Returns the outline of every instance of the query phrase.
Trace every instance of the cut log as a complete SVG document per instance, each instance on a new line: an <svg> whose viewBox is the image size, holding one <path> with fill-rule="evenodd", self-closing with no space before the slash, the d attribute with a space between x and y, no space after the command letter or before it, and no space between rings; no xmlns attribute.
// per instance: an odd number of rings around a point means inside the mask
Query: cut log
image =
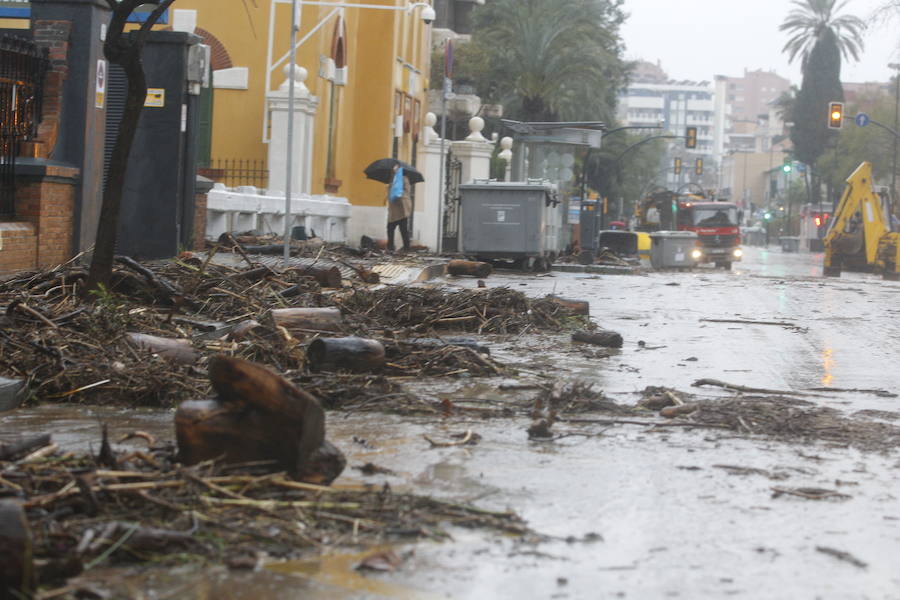
<svg viewBox="0 0 900 600"><path fill-rule="evenodd" d="M27 394L27 381L23 379L11 379L0 377L0 412L12 410L19 407L24 400Z"/></svg>
<svg viewBox="0 0 900 600"><path fill-rule="evenodd" d="M31 598L35 587L34 568L32 552L32 535L24 511L19 503L11 500L0 501L0 599Z"/></svg>
<svg viewBox="0 0 900 600"><path fill-rule="evenodd" d="M147 334L133 333L126 333L126 338L138 348L149 351L175 363L189 365L194 363L199 359L199 354L188 339L164 338Z"/></svg>
<svg viewBox="0 0 900 600"><path fill-rule="evenodd" d="M328 331L336 331L340 326L343 319L339 308L287 308L285 309L273 309L271 313L276 325L284 327L290 331L299 330Z"/></svg>
<svg viewBox="0 0 900 600"><path fill-rule="evenodd" d="M33 450L49 445L51 442L51 434L39 434L18 440L0 443L0 460L7 461L12 460Z"/></svg>
<svg viewBox="0 0 900 600"><path fill-rule="evenodd" d="M572 340L612 348L621 348L623 344L623 339L621 335L615 332L607 330L601 330L591 331L579 330L572 333Z"/></svg>
<svg viewBox="0 0 900 600"><path fill-rule="evenodd" d="M487 277L493 272L493 267L489 263L474 261L461 260L457 259L449 262L447 266L447 270L448 274L456 276L468 276L482 278Z"/></svg>
<svg viewBox="0 0 900 600"><path fill-rule="evenodd" d="M368 372L378 369L385 364L385 350L382 344L376 340L357 337L345 337L341 338L319 338L310 343L306 353L311 369L315 371L338 371L343 370L355 372Z"/></svg>
<svg viewBox="0 0 900 600"><path fill-rule="evenodd" d="M325 442L324 412L315 398L266 368L244 360L223 356L211 358L209 373L213 388L219 395L218 399L183 402L174 416L180 460L188 465L211 459L219 459L226 463L273 461L273 470L287 472L291 477L318 482L329 482L339 475L345 463L341 452Z"/></svg>
<svg viewBox="0 0 900 600"><path fill-rule="evenodd" d="M699 409L699 406L695 404L681 404L683 405L669 406L661 409L659 414L663 417L668 418L674 418L691 414Z"/></svg>
<svg viewBox="0 0 900 600"><path fill-rule="evenodd" d="M585 301L570 299L552 295L548 295L547 298L567 309L573 314L578 315L589 316L589 302Z"/></svg>
<svg viewBox="0 0 900 600"><path fill-rule="evenodd" d="M311 277L315 279L322 287L333 288L340 288L342 285L342 278L341 273L338 267L333 265L329 266L323 265L301 265L292 267L285 272L292 271L302 276Z"/></svg>

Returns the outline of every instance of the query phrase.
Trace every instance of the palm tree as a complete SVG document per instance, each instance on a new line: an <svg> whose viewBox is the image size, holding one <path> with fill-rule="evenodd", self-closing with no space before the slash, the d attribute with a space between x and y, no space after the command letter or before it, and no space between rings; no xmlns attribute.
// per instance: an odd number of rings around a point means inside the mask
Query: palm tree
<svg viewBox="0 0 900 600"><path fill-rule="evenodd" d="M507 116L540 121L594 119L610 120L613 116L617 92L625 77L625 65L621 57L623 50L618 28L624 18L617 2L606 0L493 0L476 10L470 53L480 57L481 71L476 78L479 93L491 100L503 103Z"/></svg>
<svg viewBox="0 0 900 600"><path fill-rule="evenodd" d="M778 30L788 32L791 36L783 48L783 52L787 53L790 63L800 56L803 66L807 63L810 54L817 42L825 40L830 37L834 40L844 59L852 58L858 61L864 45L862 34L866 27L865 22L856 16L837 14L847 5L847 0L791 0L794 7Z"/></svg>

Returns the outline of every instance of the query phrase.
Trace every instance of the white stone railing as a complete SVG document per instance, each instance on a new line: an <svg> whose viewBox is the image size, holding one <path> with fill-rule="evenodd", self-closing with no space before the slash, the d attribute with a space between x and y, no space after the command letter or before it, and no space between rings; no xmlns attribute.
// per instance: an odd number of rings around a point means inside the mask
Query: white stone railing
<svg viewBox="0 0 900 600"><path fill-rule="evenodd" d="M270 193L251 186L228 188L218 182L207 194L207 212L206 239L216 240L224 232L238 232L255 231L261 234L274 233L281 236L284 231L285 197L277 192ZM299 194L293 196L291 209L292 215L291 227L304 225L308 236L313 232L324 241L346 243L351 206L346 198L324 195Z"/></svg>

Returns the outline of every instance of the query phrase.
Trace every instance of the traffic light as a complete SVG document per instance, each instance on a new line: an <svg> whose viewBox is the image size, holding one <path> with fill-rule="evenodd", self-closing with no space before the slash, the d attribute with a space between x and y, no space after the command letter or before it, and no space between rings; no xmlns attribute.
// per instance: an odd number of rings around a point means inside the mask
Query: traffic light
<svg viewBox="0 0 900 600"><path fill-rule="evenodd" d="M772 214L770 211L766 211L763 216L764 220L766 221L770 221L772 218Z"/></svg>
<svg viewBox="0 0 900 600"><path fill-rule="evenodd" d="M695 149L697 146L697 127L690 126L692 127L686 127L685 140L685 147L689 149Z"/></svg>
<svg viewBox="0 0 900 600"><path fill-rule="evenodd" d="M839 129L842 127L844 115L844 106L842 102L831 102L829 105L829 120L828 127L832 129Z"/></svg>
<svg viewBox="0 0 900 600"><path fill-rule="evenodd" d="M791 173L793 169L792 162L792 161L789 157L785 157L783 162L782 171L785 173Z"/></svg>
<svg viewBox="0 0 900 600"><path fill-rule="evenodd" d="M695 161L695 174L698 175L702 175L703 173L703 159L698 157Z"/></svg>
<svg viewBox="0 0 900 600"><path fill-rule="evenodd" d="M682 170L682 160L679 156L674 159L674 174L676 175L680 175Z"/></svg>

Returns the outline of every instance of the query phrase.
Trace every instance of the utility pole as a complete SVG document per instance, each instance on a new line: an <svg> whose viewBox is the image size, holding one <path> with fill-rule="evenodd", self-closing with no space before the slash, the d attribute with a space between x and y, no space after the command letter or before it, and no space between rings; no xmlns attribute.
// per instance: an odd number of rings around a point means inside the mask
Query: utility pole
<svg viewBox="0 0 900 600"><path fill-rule="evenodd" d="M895 134L893 142L893 154L892 167L891 192L892 214L893 214L897 199L896 177L897 173L898 145L898 140L896 132L900 130L900 63L891 63L887 66L895 71L895 107L894 130Z"/></svg>

